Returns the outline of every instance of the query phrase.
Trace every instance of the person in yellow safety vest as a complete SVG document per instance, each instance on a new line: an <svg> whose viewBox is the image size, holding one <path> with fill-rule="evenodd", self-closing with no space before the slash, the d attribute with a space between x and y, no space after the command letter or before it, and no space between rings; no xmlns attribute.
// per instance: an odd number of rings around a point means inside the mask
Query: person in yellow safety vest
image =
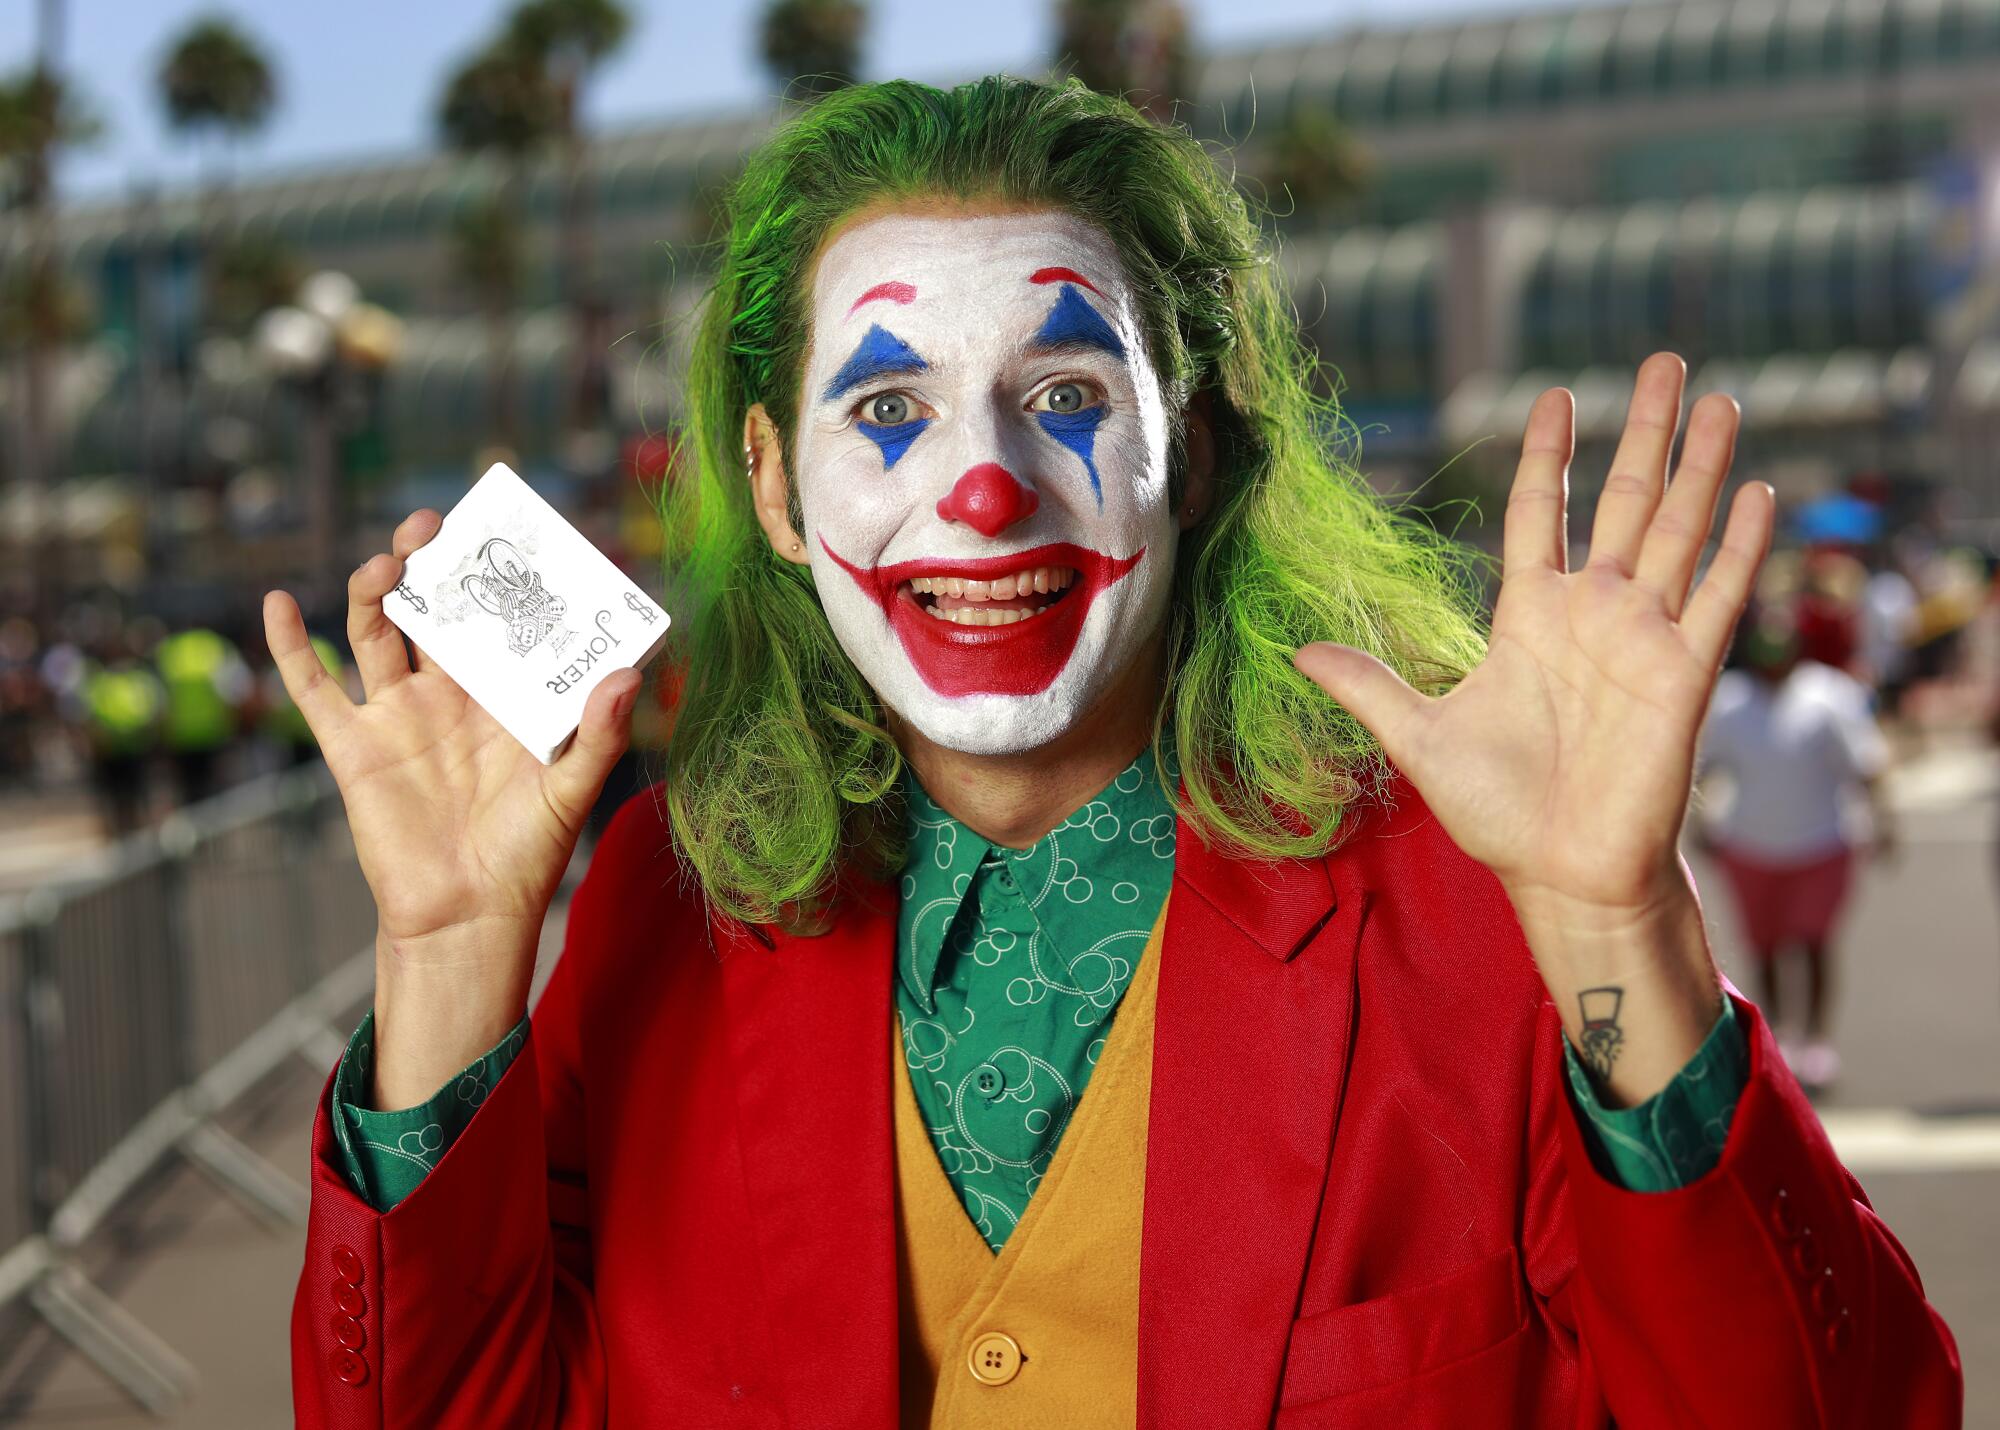
<svg viewBox="0 0 2000 1430"><path fill-rule="evenodd" d="M114 643L101 662L93 661L77 689L88 743L93 784L99 796L107 836L116 839L144 825L147 762L157 743L167 702L165 687L152 671Z"/></svg>
<svg viewBox="0 0 2000 1430"><path fill-rule="evenodd" d="M262 680L265 714L262 723L263 733L284 752L287 767L296 767L315 758L319 747L304 717L286 690L276 666L265 670ZM324 669L341 685L345 685L344 663L338 647L324 636L312 635L309 640Z"/></svg>
<svg viewBox="0 0 2000 1430"><path fill-rule="evenodd" d="M162 638L154 652L155 666L165 686L167 702L163 733L164 744L174 766L182 802L190 805L216 792L219 757L237 735L238 711L252 686L252 677L236 646L214 630L197 628L176 632Z"/></svg>

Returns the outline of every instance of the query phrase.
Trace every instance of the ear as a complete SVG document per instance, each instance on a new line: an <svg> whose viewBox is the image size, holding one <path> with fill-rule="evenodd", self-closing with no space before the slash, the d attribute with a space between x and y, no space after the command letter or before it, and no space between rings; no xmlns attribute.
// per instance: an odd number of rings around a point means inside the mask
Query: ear
<svg viewBox="0 0 2000 1430"><path fill-rule="evenodd" d="M1205 388L1195 393L1189 402L1184 417L1184 447L1185 455L1184 488L1181 507L1176 514L1180 529L1187 530L1199 523L1208 513L1214 497L1215 445L1210 391Z"/></svg>
<svg viewBox="0 0 2000 1430"><path fill-rule="evenodd" d="M788 497L788 485L778 433L762 403L753 403L746 414L744 430L747 476L757 517L775 553L784 560L803 565L809 561L801 535L791 524Z"/></svg>

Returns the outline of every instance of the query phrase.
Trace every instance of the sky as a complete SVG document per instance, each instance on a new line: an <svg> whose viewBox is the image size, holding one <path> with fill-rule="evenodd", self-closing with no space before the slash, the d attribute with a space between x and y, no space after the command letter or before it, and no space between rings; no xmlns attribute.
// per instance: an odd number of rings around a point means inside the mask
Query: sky
<svg viewBox="0 0 2000 1430"><path fill-rule="evenodd" d="M165 46L192 18L221 10L259 38L277 62L280 97L272 122L233 162L242 175L411 150L431 144L434 99L445 70L478 47L508 6L501 0L227 0L219 4L157 0L66 0L63 65L79 82L105 133L90 150L66 157L58 178L65 197L111 194L145 182L171 187L196 172L200 159L166 131L157 102L155 76ZM676 115L754 106L773 92L756 56L755 0L632 0L634 34L599 78L588 104L594 125L616 128ZM1009 6L950 0L872 0L864 51L866 78L956 79L993 69L1040 72L1050 47L1052 0ZM1198 43L1213 47L1420 15L1527 9L1541 0L1187 0ZM0 0L0 74L15 71L32 61L38 0Z"/></svg>

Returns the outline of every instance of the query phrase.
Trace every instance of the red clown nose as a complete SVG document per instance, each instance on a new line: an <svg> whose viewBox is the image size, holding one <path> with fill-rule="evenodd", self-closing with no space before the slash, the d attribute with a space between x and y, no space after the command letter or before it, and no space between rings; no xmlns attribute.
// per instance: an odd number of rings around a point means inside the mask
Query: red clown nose
<svg viewBox="0 0 2000 1430"><path fill-rule="evenodd" d="M995 537L1033 513L1038 507L1038 497L1014 478L1003 466L991 461L972 466L958 479L950 493L937 504L937 514L945 520L965 522L986 537Z"/></svg>

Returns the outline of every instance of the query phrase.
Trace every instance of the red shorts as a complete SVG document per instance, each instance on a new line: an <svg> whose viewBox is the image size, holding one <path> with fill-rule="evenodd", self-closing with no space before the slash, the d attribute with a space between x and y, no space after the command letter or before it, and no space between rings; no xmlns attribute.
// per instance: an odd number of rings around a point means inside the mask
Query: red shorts
<svg viewBox="0 0 2000 1430"><path fill-rule="evenodd" d="M1830 934L1849 890L1852 861L1851 850L1845 846L1801 863L1771 863L1722 847L1714 855L1734 894L1746 940L1759 958L1771 958L1781 944L1794 941L1822 943Z"/></svg>

